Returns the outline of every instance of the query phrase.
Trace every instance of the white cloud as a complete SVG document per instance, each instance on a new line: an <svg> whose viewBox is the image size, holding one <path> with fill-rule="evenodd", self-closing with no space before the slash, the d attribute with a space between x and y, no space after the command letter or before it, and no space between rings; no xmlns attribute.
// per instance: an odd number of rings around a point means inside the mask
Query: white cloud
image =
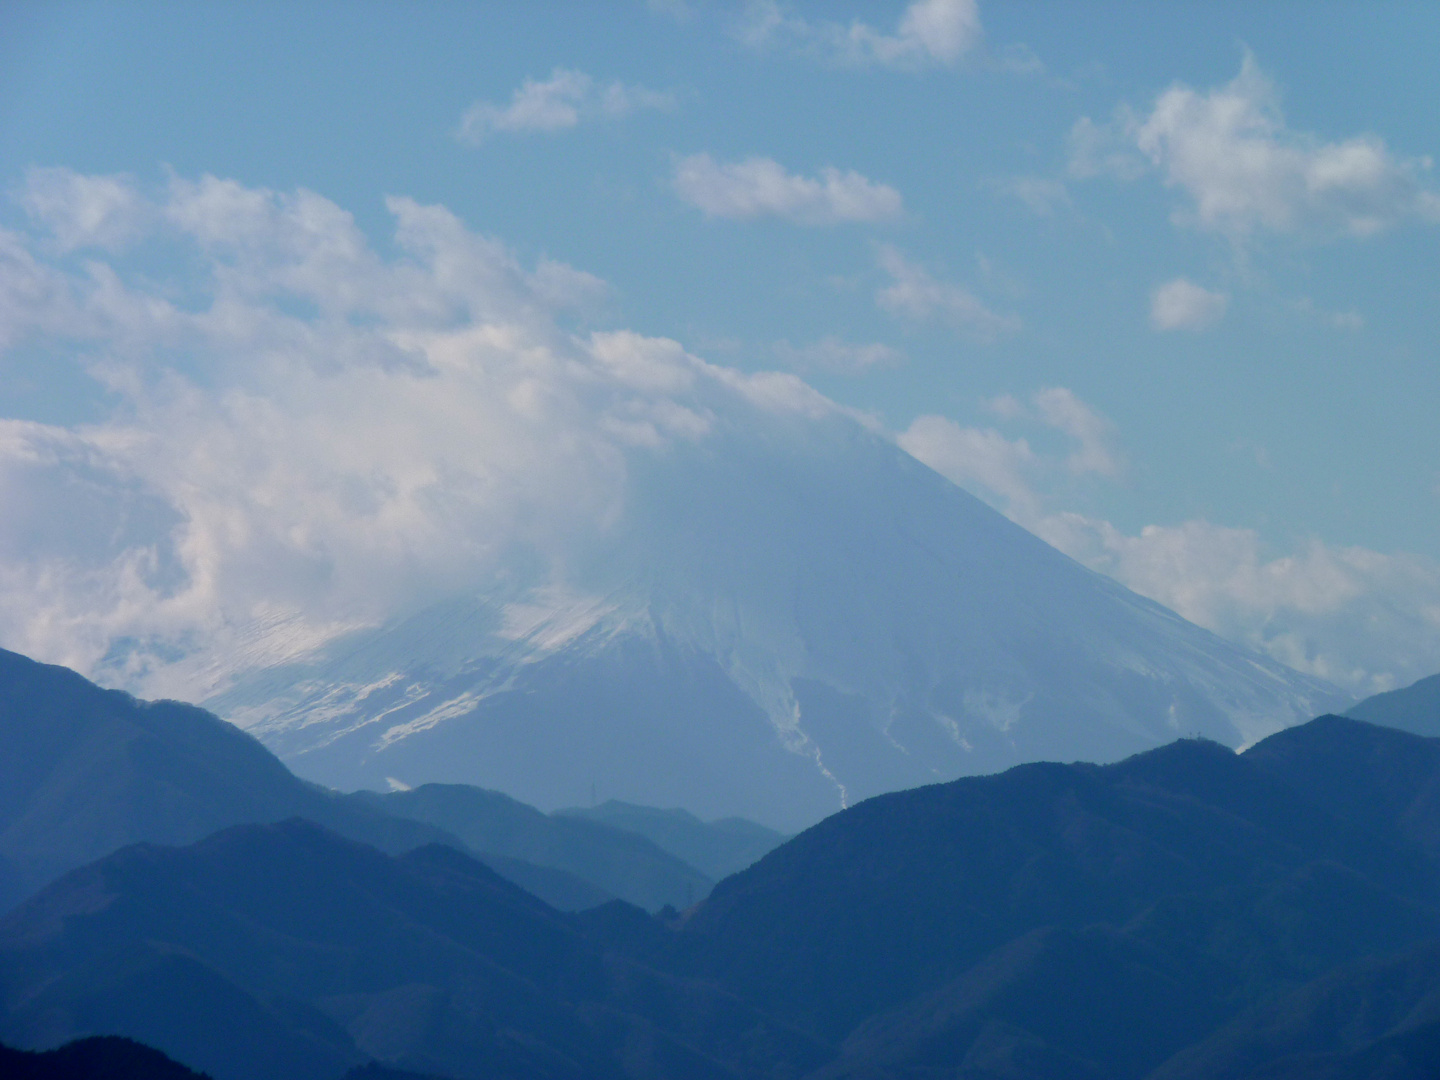
<svg viewBox="0 0 1440 1080"><path fill-rule="evenodd" d="M748 220L773 215L801 225L830 225L852 222L875 222L897 217L903 212L903 199L893 187L872 181L854 171L841 171L832 167L821 169L818 179L791 174L771 158L752 157L736 163L720 164L704 153L682 158L675 162L673 184L679 197L709 216Z"/></svg>
<svg viewBox="0 0 1440 1080"><path fill-rule="evenodd" d="M1007 394L986 403L988 410L1003 420L1035 422L1064 435L1071 446L1063 458L1036 453L1024 438L1011 440L994 429L965 428L942 416L919 416L898 439L905 450L954 481L968 486L971 480L1001 498L1001 504L1014 511L1020 506L1027 520L1037 516L1042 501L1035 485L1043 474L1062 470L1072 476L1095 475L1113 479L1124 474L1124 457L1116 448L1114 426L1108 419L1065 387L1044 387L1025 402Z"/></svg>
<svg viewBox="0 0 1440 1080"><path fill-rule="evenodd" d="M1362 313L1353 309L1339 311L1325 310L1317 306L1310 297L1301 297L1293 302L1294 309L1303 315L1314 319L1334 329L1356 332L1365 328L1365 319Z"/></svg>
<svg viewBox="0 0 1440 1080"><path fill-rule="evenodd" d="M844 38L844 55L853 56L856 62L872 62L890 66L922 66L928 64L953 64L980 40L981 30L978 8L974 0L918 0L906 8L894 35L883 35L857 20L851 24Z"/></svg>
<svg viewBox="0 0 1440 1080"><path fill-rule="evenodd" d="M1066 173L1074 179L1090 179L1101 175L1121 180L1136 180L1146 173L1147 163L1134 146L1130 131L1134 125L1133 113L1126 107L1117 108L1115 120L1108 124L1097 124L1088 117L1082 117L1072 127L1066 137Z"/></svg>
<svg viewBox="0 0 1440 1080"><path fill-rule="evenodd" d="M1440 223L1440 197L1428 182L1431 160L1396 156L1376 134L1363 134L1332 142L1287 126L1276 89L1247 51L1236 79L1204 93L1179 83L1160 94L1147 116L1121 108L1108 126L1083 118L1070 133L1070 172L1077 177L1109 173L1129 180L1147 167L1158 172L1166 185L1186 194L1188 203L1174 214L1178 223L1220 232L1238 240L1260 231L1364 238L1408 219Z"/></svg>
<svg viewBox="0 0 1440 1080"><path fill-rule="evenodd" d="M1256 532L1194 520L1171 526L1148 525L1136 535L1126 535L1106 522L1072 514L1048 516L1034 531L1065 552L1222 636L1246 643L1297 669L1326 678L1362 696L1392 688L1440 671L1440 565L1419 556L1381 553L1359 547L1334 547L1313 539L1294 553L1267 557Z"/></svg>
<svg viewBox="0 0 1440 1080"><path fill-rule="evenodd" d="M1076 445L1066 459L1066 467L1074 474L1093 473L1108 477L1117 477L1123 470L1123 461L1113 446L1114 429L1110 421L1064 387L1049 387L1036 392L1033 401L1039 420L1070 437Z"/></svg>
<svg viewBox="0 0 1440 1080"><path fill-rule="evenodd" d="M992 342L1005 334L1018 331L1020 324L1016 317L996 314L964 287L954 283L937 280L922 267L909 261L895 248L885 244L879 251L879 266L892 278L892 283L880 289L876 297L878 304L894 316L917 322L936 320L941 321L981 342Z"/></svg>
<svg viewBox="0 0 1440 1080"><path fill-rule="evenodd" d="M515 92L507 105L476 101L462 116L456 135L461 141L477 144L495 132L553 132L574 127L584 120L600 118L615 119L641 109L671 110L676 106L673 95L615 82L600 86L590 75L574 70L556 68L548 80L526 79Z"/></svg>
<svg viewBox="0 0 1440 1080"><path fill-rule="evenodd" d="M822 415L835 407L792 374L747 375L706 364L673 342L627 332L573 333L556 324L557 309L604 287L595 278L559 264L522 265L499 242L471 232L445 208L392 197L397 257L377 255L345 210L311 192L278 193L208 177L178 180L146 203L147 243L166 244L181 277L158 279L119 256L75 269L53 259L51 237L0 234L0 316L16 315L0 338L31 337L59 355L78 344L122 404L112 419L72 429L0 420L0 642L157 695L203 696L226 672L175 662L202 653L231 662L310 648L348 627L370 623L485 579L523 550L544 563L575 537L600 535L616 517L633 457L708 437L717 412Z"/></svg>
<svg viewBox="0 0 1440 1080"><path fill-rule="evenodd" d="M1095 455L1096 424L1108 424L1068 390L1053 387L1027 404L1007 395L991 405L1004 420L1043 420L1072 437L1073 452L1063 458L1035 451L1024 438L1011 438L992 428L968 428L940 416L920 416L897 439L901 447L948 478L989 500L1013 519L1074 558L1222 636L1254 647L1293 667L1330 680L1361 696L1402 685L1440 670L1440 564L1418 556L1381 553L1358 547L1333 547L1313 539L1291 554L1267 554L1256 532L1193 519L1176 525L1150 525L1131 535L1102 519L1058 508L1069 496L1056 479L1090 461L1096 474L1113 476L1117 455L1102 442L1102 455Z"/></svg>
<svg viewBox="0 0 1440 1080"><path fill-rule="evenodd" d="M1160 286L1151 294L1151 324L1158 330L1201 330L1213 324L1222 318L1228 306L1228 297L1221 293L1210 291L1183 278L1178 278Z"/></svg>
<svg viewBox="0 0 1440 1080"><path fill-rule="evenodd" d="M739 32L741 40L758 49L784 41L821 52L835 62L857 66L877 65L909 70L953 65L978 44L983 35L976 0L917 0L906 7L893 33L886 34L857 19L847 25L832 21L812 22L792 14L773 0L750 3Z"/></svg>
<svg viewBox="0 0 1440 1080"><path fill-rule="evenodd" d="M774 356L785 366L800 371L821 371L836 374L856 374L873 369L898 365L905 357L897 350L882 343L850 343L833 336L828 336L804 346L795 346L786 341L777 342L774 348Z"/></svg>
<svg viewBox="0 0 1440 1080"><path fill-rule="evenodd" d="M71 302L68 283L60 273L37 259L35 253L20 235L0 229L0 349L8 348L29 335L56 327L78 327L80 319Z"/></svg>
<svg viewBox="0 0 1440 1080"><path fill-rule="evenodd" d="M947 418L935 415L918 416L897 438L899 446L958 485L971 488L977 485L1000 498L1004 504L1027 516L1039 514L1039 502L1028 475L1037 465L1038 459L1025 439L1010 440L994 429L966 428Z"/></svg>
<svg viewBox="0 0 1440 1080"><path fill-rule="evenodd" d="M121 176L84 176L66 168L33 168L27 171L25 182L19 194L19 202L33 218L49 228L59 249L66 252L82 247L119 248L137 235L144 226L145 206L129 178Z"/></svg>

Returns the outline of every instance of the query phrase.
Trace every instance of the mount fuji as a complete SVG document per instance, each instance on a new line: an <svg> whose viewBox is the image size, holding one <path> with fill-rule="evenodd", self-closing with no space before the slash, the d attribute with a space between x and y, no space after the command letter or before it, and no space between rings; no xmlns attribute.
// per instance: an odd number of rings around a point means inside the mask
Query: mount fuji
<svg viewBox="0 0 1440 1080"><path fill-rule="evenodd" d="M1189 733L1239 747L1349 702L1337 688L1228 642L1074 562L846 414L732 407L711 414L707 435L630 456L622 512L571 546L564 565L518 564L488 585L348 636L301 660L249 671L204 703L260 738L299 774L332 786L382 788L438 781L480 784L548 809L610 799L687 809L704 817L742 815L793 831L869 795L1045 759L1111 761Z"/></svg>

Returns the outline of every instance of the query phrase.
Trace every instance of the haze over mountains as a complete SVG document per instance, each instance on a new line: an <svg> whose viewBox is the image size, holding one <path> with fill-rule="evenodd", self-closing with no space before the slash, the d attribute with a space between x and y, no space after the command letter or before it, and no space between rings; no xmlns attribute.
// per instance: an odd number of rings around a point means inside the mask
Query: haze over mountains
<svg viewBox="0 0 1440 1080"><path fill-rule="evenodd" d="M1038 759L1110 761L1190 733L1239 747L1350 700L1336 688L1212 635L1071 560L832 407L761 407L684 354L650 359L644 377L685 382L688 402L707 416L705 435L631 455L618 515L605 529L569 549L562 579L548 565L508 574L497 587L455 596L399 622L341 637L307 660L255 668L205 704L252 731L301 775L341 789L441 781L498 789L545 809L588 804L592 797L683 808L708 818L740 815L791 831L870 795Z"/></svg>
<svg viewBox="0 0 1440 1080"><path fill-rule="evenodd" d="M290 780L345 829L391 821L391 856L303 819L234 825L188 846L133 845L66 873L0 919L0 1042L38 1050L91 1034L128 1035L220 1080L333 1080L366 1062L463 1080L679 1080L683 1078L851 1080L1186 1080L1230 1076L1427 1080L1440 1058L1440 740L1333 715L1277 733L1239 755L1210 741L1185 739L1111 765L1041 763L877 797L827 819L724 881L686 916L652 916L616 900L577 914L562 914L460 850L453 834L381 813L392 799L417 816L466 828L497 814L522 838L546 817L494 794L442 788L344 799ZM18 835L113 844L117 826L171 828L196 813L284 812L278 802L230 805L239 780L288 775L260 746L197 708L141 703L7 653L6 730L42 750ZM675 813L610 804L559 820L596 830L636 817L673 839L697 827ZM78 769L102 745L132 764L108 787ZM166 787L154 762L187 763L204 783Z"/></svg>
<svg viewBox="0 0 1440 1080"><path fill-rule="evenodd" d="M575 330L569 304L598 284L577 270L541 260L533 269L443 207L393 197L394 245L379 253L346 210L311 192L288 196L207 175L152 196L126 186L140 236L165 221L165 244L208 271L184 371L171 370L164 341L180 285L147 279L94 317L90 335L148 326L119 394L140 428L12 425L5 472L20 501L1 544L18 559L4 632L119 684L193 698L256 734L302 776L342 790L457 782L505 792L544 811L608 800L686 809L706 819L741 815L789 833L870 795L1040 759L1111 761L1189 732L1239 747L1350 700L1336 688L1206 632L1066 557L902 450L915 445L789 374L712 364L670 340L625 330ZM90 288L64 274L26 288L89 303ZM1071 431L1077 461L1106 450ZM236 321L281 337L230 337ZM245 289L229 291L230 264L244 266ZM1062 406L1104 424L1056 387ZM95 178L55 174L85 192Z"/></svg>
<svg viewBox="0 0 1440 1080"><path fill-rule="evenodd" d="M0 3L0 1043L0 1080L1440 1080L1440 423L1435 241L1440 235L1440 5L1339 5L1001 4L988 0L631 0L624 4Z"/></svg>
<svg viewBox="0 0 1440 1080"><path fill-rule="evenodd" d="M553 818L498 793L462 787L427 787L388 796L365 792L344 796L299 780L254 739L199 708L174 702L147 703L95 686L71 671L0 650L0 909L8 908L57 875L137 841L185 845L227 826L300 816L393 854L437 842L476 852L491 867L558 908L574 911L618 897L645 908L686 907L707 894L715 879L675 854L693 849L744 859L732 842L737 825L679 821L686 835L661 846L642 833L596 820ZM743 831L752 860L784 838L753 825ZM669 822L671 815L651 810L650 817Z"/></svg>
<svg viewBox="0 0 1440 1080"><path fill-rule="evenodd" d="M1374 695L1348 709L1346 714L1355 718L1428 736L1440 736L1440 675L1434 675L1420 680L1410 686Z"/></svg>

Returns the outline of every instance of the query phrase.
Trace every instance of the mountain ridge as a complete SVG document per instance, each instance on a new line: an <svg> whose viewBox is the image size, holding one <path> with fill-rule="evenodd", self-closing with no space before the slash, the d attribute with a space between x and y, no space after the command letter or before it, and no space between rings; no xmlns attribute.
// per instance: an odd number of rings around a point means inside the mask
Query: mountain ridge
<svg viewBox="0 0 1440 1080"><path fill-rule="evenodd" d="M137 844L64 876L0 920L0 1037L23 1046L59 1042L89 1030L120 1030L223 1080L328 1080L373 1058L402 1069L447 1076L600 1080L627 1075L623 1059L650 1061L645 1075L722 1079L757 1038L796 1064L819 1061L814 1041L775 1024L720 989L678 980L590 942L576 919L562 915L469 856L439 844L392 857L296 818L279 824L233 826L185 848Z"/></svg>
<svg viewBox="0 0 1440 1080"><path fill-rule="evenodd" d="M330 1080L370 1058L392 1069L477 1080L494 1075L551 1080L799 1080L1175 1080L1228 1075L1337 1080L1424 1080L1440 1049L1440 853L1440 740L1331 715L1275 734L1240 755L1209 740L1183 739L1110 765L1039 763L876 797L824 820L721 883L688 913L651 916L618 900L576 915L561 914L458 850L437 844L392 857L301 820L230 828L186 847L132 846L64 876L0 920L0 1039L36 1048L100 1030L140 1039L223 1080Z"/></svg>
<svg viewBox="0 0 1440 1080"><path fill-rule="evenodd" d="M621 896L653 909L669 904L684 905L708 893L712 881L643 838L599 823L557 821L495 793L470 792L471 801L507 803L529 826L529 843L515 846L493 820L457 820L469 841L435 824L386 810L385 795L339 795L295 776L256 739L201 708L176 702L142 702L120 691L102 689L70 670L0 650L0 912L61 873L137 841L183 845L234 824L282 820L297 814L394 854L435 841L475 849L483 859L560 907L574 910ZM576 867L593 871L604 883L590 882ZM569 845L557 843L549 834L563 834Z"/></svg>
<svg viewBox="0 0 1440 1080"><path fill-rule="evenodd" d="M1347 716L1428 736L1440 736L1440 674L1418 680L1409 686L1371 696L1344 711Z"/></svg>

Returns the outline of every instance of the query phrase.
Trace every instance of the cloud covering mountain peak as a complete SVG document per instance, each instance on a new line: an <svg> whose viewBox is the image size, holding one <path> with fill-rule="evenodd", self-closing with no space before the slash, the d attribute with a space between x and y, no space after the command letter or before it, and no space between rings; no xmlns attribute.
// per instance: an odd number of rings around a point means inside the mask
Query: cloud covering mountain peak
<svg viewBox="0 0 1440 1080"><path fill-rule="evenodd" d="M106 394L103 420L67 426L0 420L0 469L11 513L1 535L7 644L157 693L198 695L221 673L179 675L175 660L196 651L219 655L277 625L295 649L489 580L517 556L564 562L568 548L614 523L630 457L707 437L718 411L746 407L816 416L836 407L792 375L749 375L705 363L674 342L625 331L589 332L565 327L566 314L604 297L604 283L553 260L525 267L501 243L470 231L446 209L392 196L395 256L381 256L340 206L311 192L278 193L208 176L145 193L132 180L47 170L32 173L25 203L49 238L4 234L0 303L7 340L43 343L96 378Z"/></svg>

